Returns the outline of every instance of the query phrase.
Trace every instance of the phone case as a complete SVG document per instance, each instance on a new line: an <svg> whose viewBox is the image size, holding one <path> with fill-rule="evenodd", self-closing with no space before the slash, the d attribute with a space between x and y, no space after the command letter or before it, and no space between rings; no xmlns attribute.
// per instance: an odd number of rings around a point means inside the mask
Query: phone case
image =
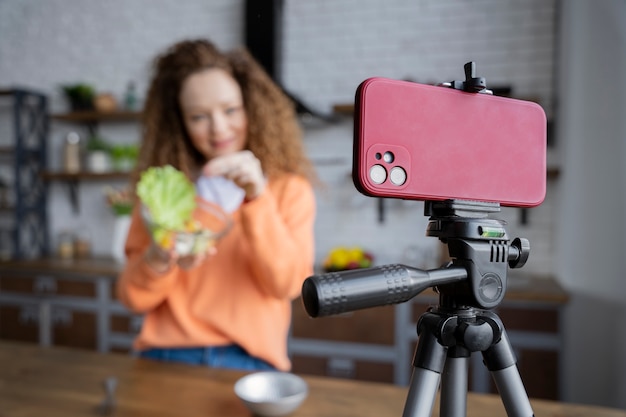
<svg viewBox="0 0 626 417"><path fill-rule="evenodd" d="M479 93L470 93L455 89L376 77L365 80L357 89L355 103L353 178L356 188L368 196L424 200L456 199L497 202L504 206L530 207L539 205L545 197L546 183L546 117L542 108L536 103Z"/></svg>

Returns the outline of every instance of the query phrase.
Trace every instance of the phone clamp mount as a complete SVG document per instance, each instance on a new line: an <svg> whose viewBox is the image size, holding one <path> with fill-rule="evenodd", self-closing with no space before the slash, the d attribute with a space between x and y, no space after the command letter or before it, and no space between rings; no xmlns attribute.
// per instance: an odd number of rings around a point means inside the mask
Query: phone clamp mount
<svg viewBox="0 0 626 417"><path fill-rule="evenodd" d="M482 352L484 362L493 378L509 417L532 417L534 414L517 368L515 356L502 322L496 314L489 310L497 306L505 296L507 268L521 268L528 258L530 247L527 239L517 238L510 242L503 221L489 218L489 214L500 211L500 203L459 200L440 201L424 201L424 212L429 218L426 234L437 238L447 246L451 262L437 269L423 270L400 264L392 264L369 268L327 273L308 277L302 286L302 298L307 313L312 317L329 316L361 309L406 302L431 286L439 295L439 306L432 307L419 318L417 325L418 342L413 359L413 369L403 417L430 417L440 382L440 417L466 417L469 360L472 353Z"/></svg>
<svg viewBox="0 0 626 417"><path fill-rule="evenodd" d="M475 62L467 62L464 66L465 80L463 81L456 80L449 82L440 83L438 86L446 87L473 93L479 93L492 95L493 91L486 88L486 79L483 77L476 77L476 66Z"/></svg>

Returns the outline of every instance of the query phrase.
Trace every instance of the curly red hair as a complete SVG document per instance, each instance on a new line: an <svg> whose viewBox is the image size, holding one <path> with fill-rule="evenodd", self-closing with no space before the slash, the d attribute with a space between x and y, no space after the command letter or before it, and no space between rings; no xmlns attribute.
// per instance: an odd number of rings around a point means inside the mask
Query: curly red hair
<svg viewBox="0 0 626 417"><path fill-rule="evenodd" d="M302 132L297 120L293 103L273 81L248 52L242 48L227 52L219 51L210 41L199 39L182 41L173 45L154 59L154 73L148 92L143 114L142 144L138 162L133 177L135 184L139 177L140 173L151 166L171 165L185 173L191 178L206 161L193 145L185 129L179 104L179 94L184 81L190 75L209 68L219 68L226 71L235 78L241 88L248 121L247 147L260 161L265 175L271 178L282 173L294 173L313 181L316 177L312 163L306 155L302 141Z"/></svg>

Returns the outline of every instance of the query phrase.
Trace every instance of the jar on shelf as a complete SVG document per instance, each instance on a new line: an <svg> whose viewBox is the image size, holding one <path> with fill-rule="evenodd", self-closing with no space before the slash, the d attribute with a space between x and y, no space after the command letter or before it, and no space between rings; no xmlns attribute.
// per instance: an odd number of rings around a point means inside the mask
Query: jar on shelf
<svg viewBox="0 0 626 417"><path fill-rule="evenodd" d="M64 168L64 172L75 173L81 171L81 150L80 137L78 133L74 132L70 132L66 137L64 144L63 154Z"/></svg>
<svg viewBox="0 0 626 417"><path fill-rule="evenodd" d="M80 230L75 234L74 239L74 252L73 254L75 259L85 259L91 257L91 234L88 228L81 224Z"/></svg>
<svg viewBox="0 0 626 417"><path fill-rule="evenodd" d="M75 238L74 234L68 231L63 231L65 232L60 232L58 236L57 251L59 258L64 259L73 259L75 254L75 245L74 247Z"/></svg>

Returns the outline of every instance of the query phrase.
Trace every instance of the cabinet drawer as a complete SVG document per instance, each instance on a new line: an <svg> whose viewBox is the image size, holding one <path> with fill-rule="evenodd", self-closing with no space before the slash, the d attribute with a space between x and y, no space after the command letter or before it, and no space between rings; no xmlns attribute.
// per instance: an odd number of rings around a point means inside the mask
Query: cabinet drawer
<svg viewBox="0 0 626 417"><path fill-rule="evenodd" d="M518 330L534 332L558 333L559 329L559 316L558 311L555 307L539 305L523 304L517 305L513 303L504 302L493 310L499 316L503 323L506 330ZM433 299L431 303L417 298L413 305L412 319L416 324L420 316L430 308L437 305L437 300Z"/></svg>
<svg viewBox="0 0 626 417"><path fill-rule="evenodd" d="M297 355L292 356L292 371L296 373L351 379L363 380L377 382L393 383L394 370L392 364L371 362L338 357L334 358L309 357Z"/></svg>
<svg viewBox="0 0 626 417"><path fill-rule="evenodd" d="M303 338L342 342L350 342L394 345L394 321L395 313L393 305L366 309L334 316L314 318L309 317L303 307L302 302L299 298L293 305L292 336L296 338Z"/></svg>
<svg viewBox="0 0 626 417"><path fill-rule="evenodd" d="M538 307L534 308L528 307L519 307L503 304L494 311L498 314L507 330L518 330L534 332L559 333L559 314L556 309L547 307Z"/></svg>
<svg viewBox="0 0 626 417"><path fill-rule="evenodd" d="M38 309L34 306L0 306L0 338L25 342L37 342L39 338Z"/></svg>
<svg viewBox="0 0 626 417"><path fill-rule="evenodd" d="M88 312L74 311L61 307L54 307L51 312L52 326L52 338L55 345L62 346L82 348L94 350L97 348L97 332L96 317L95 313Z"/></svg>
<svg viewBox="0 0 626 417"><path fill-rule="evenodd" d="M96 296L95 286L93 282L65 279L49 276L40 276L36 277L3 275L0 279L0 291L11 292L32 295L60 295L84 297L92 298Z"/></svg>

